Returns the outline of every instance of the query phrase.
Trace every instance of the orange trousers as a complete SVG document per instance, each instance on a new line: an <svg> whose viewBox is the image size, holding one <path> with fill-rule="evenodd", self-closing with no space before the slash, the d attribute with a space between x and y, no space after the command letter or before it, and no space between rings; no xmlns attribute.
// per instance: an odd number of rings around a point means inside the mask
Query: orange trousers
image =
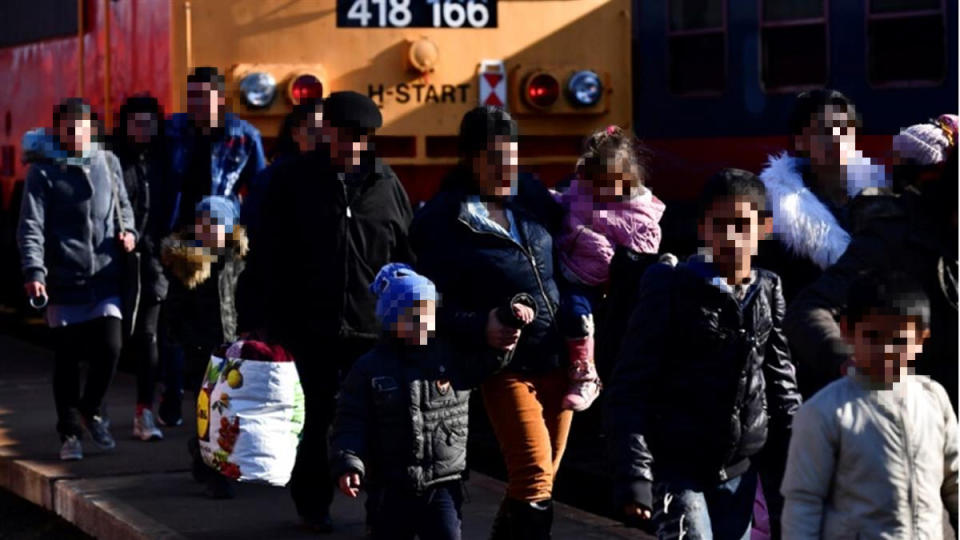
<svg viewBox="0 0 960 540"><path fill-rule="evenodd" d="M573 411L561 409L562 400L568 388L567 371L561 368L542 374L530 375L511 372L502 372L488 379L482 386L482 394L486 410L506 463L508 474L507 498L533 502L552 498L553 482L565 448L570 429Z"/></svg>

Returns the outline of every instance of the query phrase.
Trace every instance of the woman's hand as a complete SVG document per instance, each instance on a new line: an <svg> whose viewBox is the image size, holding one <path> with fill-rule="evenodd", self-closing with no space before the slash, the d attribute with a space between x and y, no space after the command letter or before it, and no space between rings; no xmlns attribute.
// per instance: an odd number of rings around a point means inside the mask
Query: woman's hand
<svg viewBox="0 0 960 540"><path fill-rule="evenodd" d="M44 284L38 281L31 281L24 284L27 297L30 298L46 297L47 295L46 289Z"/></svg>
<svg viewBox="0 0 960 540"><path fill-rule="evenodd" d="M351 498L355 498L358 497L360 488L360 475L354 471L341 476L339 480L339 487L342 493Z"/></svg>
<svg viewBox="0 0 960 540"><path fill-rule="evenodd" d="M118 235L118 239L120 242L125 252L129 253L133 251L136 242L134 237L132 233L127 232L123 232Z"/></svg>
<svg viewBox="0 0 960 540"><path fill-rule="evenodd" d="M487 344L494 349L508 351L512 350L516 345L520 336L520 330L511 328L503 325L497 316L497 309L495 308L489 312L486 328L486 336Z"/></svg>

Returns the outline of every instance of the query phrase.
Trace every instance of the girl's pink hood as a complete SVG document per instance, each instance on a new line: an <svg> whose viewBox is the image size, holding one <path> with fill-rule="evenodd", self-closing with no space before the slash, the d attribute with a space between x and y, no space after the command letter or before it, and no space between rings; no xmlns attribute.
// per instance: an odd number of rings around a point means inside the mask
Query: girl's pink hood
<svg viewBox="0 0 960 540"><path fill-rule="evenodd" d="M561 262L585 284L595 286L605 283L609 276L609 266L616 246L621 245L640 253L658 253L661 239L659 223L666 206L646 188L643 193L628 200L609 203L597 203L595 208L590 187L574 178L568 190L554 195L567 211L561 235L558 239Z"/></svg>

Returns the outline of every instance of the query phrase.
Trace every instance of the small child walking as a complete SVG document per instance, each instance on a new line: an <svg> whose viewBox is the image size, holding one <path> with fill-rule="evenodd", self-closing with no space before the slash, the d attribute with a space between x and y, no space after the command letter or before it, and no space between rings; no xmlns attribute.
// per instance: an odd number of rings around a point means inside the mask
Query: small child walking
<svg viewBox="0 0 960 540"><path fill-rule="evenodd" d="M561 331L567 339L570 362L570 387L563 401L563 408L578 411L588 409L600 393L601 385L594 360L594 311L609 281L611 260L618 245L640 253L656 254L659 250L661 231L659 223L666 207L644 183L647 176L645 151L634 136L617 126L612 125L592 134L586 142L584 152L578 162L576 176L567 190L556 196L566 212L557 242L562 278L560 316Z"/></svg>
<svg viewBox="0 0 960 540"><path fill-rule="evenodd" d="M912 375L910 365L922 351L924 339L929 335L929 300L919 285L903 274L871 271L856 278L848 292L846 312L840 326L853 352L853 367L847 375L823 388L801 407L795 417L782 490L785 501L782 522L784 539L845 538L937 538L943 537L943 507L947 508L954 531L957 527L958 489L957 419L943 386L925 376Z"/></svg>
<svg viewBox="0 0 960 540"><path fill-rule="evenodd" d="M506 358L492 350L479 354L454 353L446 341L435 339L437 293L434 284L405 264L393 263L383 266L370 287L378 297L376 313L383 326L384 335L374 349L356 361L342 385L330 439L330 466L343 494L355 499L362 485L368 493L368 523L373 539L408 540L459 540L461 536L462 475L465 470L470 387L488 373L469 376L468 371L494 372L504 366ZM535 314L527 307L515 306L516 314L529 323Z"/></svg>

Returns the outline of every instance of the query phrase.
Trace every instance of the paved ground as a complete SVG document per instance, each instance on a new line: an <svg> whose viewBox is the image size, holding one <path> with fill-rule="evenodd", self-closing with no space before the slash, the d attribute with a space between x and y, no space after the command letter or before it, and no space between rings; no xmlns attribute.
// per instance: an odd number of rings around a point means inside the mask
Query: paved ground
<svg viewBox="0 0 960 540"><path fill-rule="evenodd" d="M46 350L0 334L0 487L55 512L87 533L98 538L314 538L299 528L287 490L254 485L241 485L236 500L214 501L202 496L202 488L190 479L186 450L187 428L166 430L167 439L157 443L144 443L130 439L135 388L131 376L119 374L107 399L118 448L109 456L87 447L84 461L66 464L57 460L58 442L53 428L55 421L49 377L52 361ZM558 540L644 538L638 531L626 530L613 521L560 505L553 537ZM470 499L465 505L465 540L484 539L504 487L499 481L474 473L468 486ZM331 539L358 539L363 537L362 504L338 495L333 508L338 532ZM0 520L0 538L4 538L4 523Z"/></svg>

